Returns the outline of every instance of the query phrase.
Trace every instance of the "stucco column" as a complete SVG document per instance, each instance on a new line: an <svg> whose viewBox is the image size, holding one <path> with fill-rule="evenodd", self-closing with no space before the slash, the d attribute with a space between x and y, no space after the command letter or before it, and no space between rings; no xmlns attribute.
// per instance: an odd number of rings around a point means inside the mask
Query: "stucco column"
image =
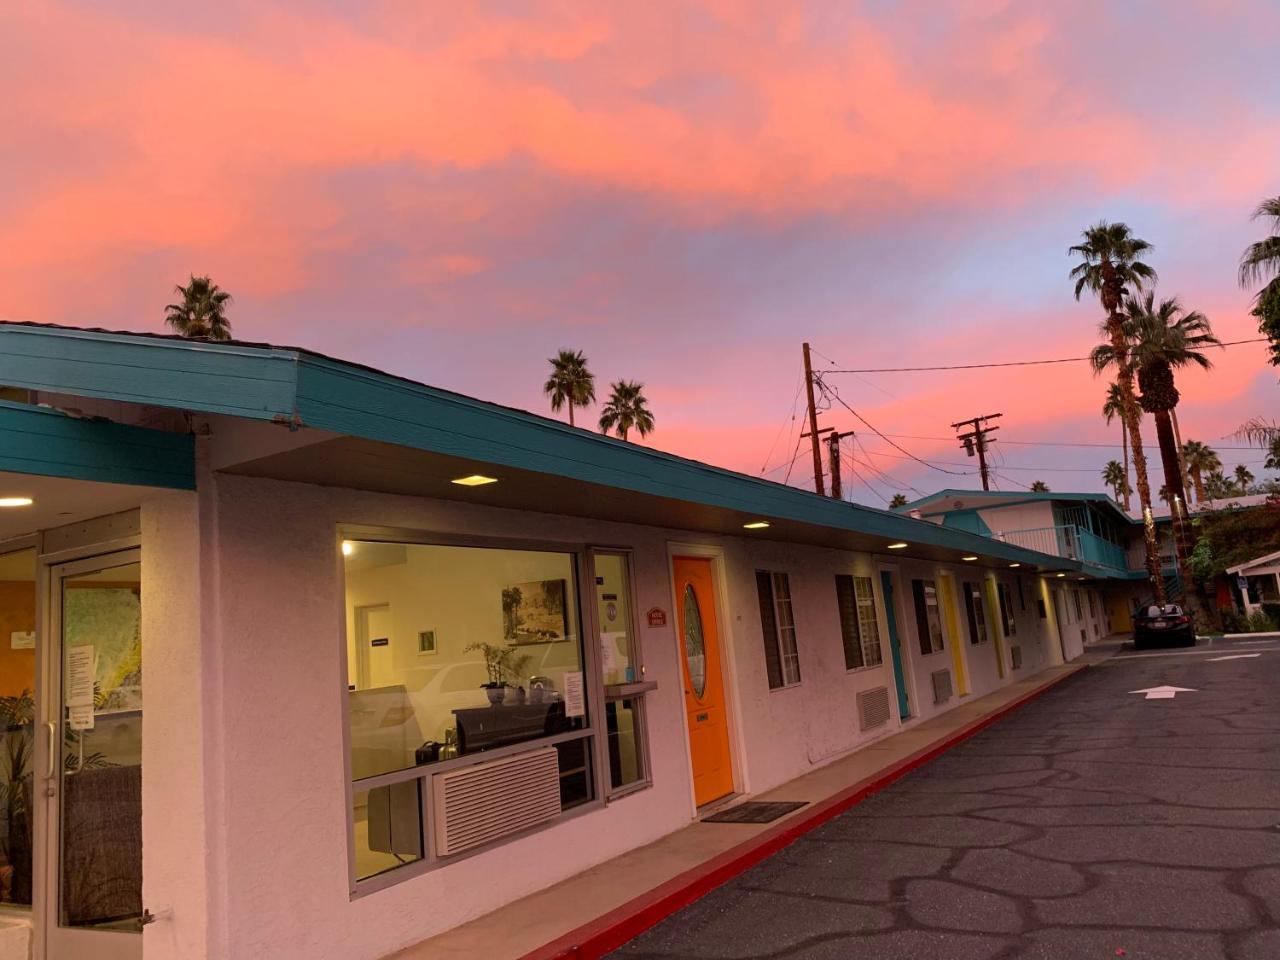
<svg viewBox="0 0 1280 960"><path fill-rule="evenodd" d="M157 919L143 929L144 960L205 960L207 952L206 826L204 740L206 717L202 690L201 565L197 494L171 492L144 503L141 509L142 553L143 732L142 763L143 904Z"/></svg>

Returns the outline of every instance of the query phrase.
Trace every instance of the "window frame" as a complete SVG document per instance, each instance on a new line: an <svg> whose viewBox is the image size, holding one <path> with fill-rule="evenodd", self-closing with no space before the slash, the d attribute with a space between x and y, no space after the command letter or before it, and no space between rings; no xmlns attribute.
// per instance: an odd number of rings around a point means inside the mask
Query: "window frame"
<svg viewBox="0 0 1280 960"><path fill-rule="evenodd" d="M597 738L597 762L604 791L602 795L607 803L651 787L652 782L647 723L647 694L657 688L657 684L647 679L639 617L634 570L634 552L631 548L602 545L588 545L584 550L589 564L584 577L590 584L594 601L596 582L596 557L602 555L621 557L625 565L631 641L630 657L637 679L631 683L607 685L603 683L603 665L599 663L594 679L599 682L599 702L604 710L610 702L632 701L635 715L637 761L641 774L637 780L613 789L609 774L607 718L603 718L602 735ZM598 654L601 626L598 622L597 603L587 605Z"/></svg>
<svg viewBox="0 0 1280 960"><path fill-rule="evenodd" d="M979 646L992 640L990 619L985 606L984 590L980 581L964 581L962 585L962 593L965 603L966 618L969 631L969 642L971 646ZM982 636L979 637L978 623L974 615L973 605L976 600L982 615L981 632Z"/></svg>
<svg viewBox="0 0 1280 960"><path fill-rule="evenodd" d="M784 690L800 686L802 682L798 640L798 626L796 622L794 598L788 572L758 567L755 571L756 589L760 610L762 640L766 664L766 680L770 691ZM795 679L788 680L786 665L786 655L783 644L783 628L781 620L777 585L779 577L784 578L787 590L787 601L790 611L790 625L795 671ZM761 591L761 576L767 579L769 586L768 600L770 607L772 627L772 638L766 628L764 616L766 599ZM771 642L776 659L779 683L775 684L768 668L770 660L769 655Z"/></svg>
<svg viewBox="0 0 1280 960"><path fill-rule="evenodd" d="M997 601L999 605L1004 636L1008 638L1017 638L1017 624L1012 601L1012 593L1007 583L1003 581L997 581L996 586Z"/></svg>
<svg viewBox="0 0 1280 960"><path fill-rule="evenodd" d="M861 670L881 668L885 665L883 644L887 629L887 622L883 618L881 603L882 598L878 598L875 585L875 577L853 574L855 596L858 607L859 618L858 623L862 646L863 660L866 665ZM862 611L864 607L869 611L868 623L874 624L876 633L874 647L876 658L875 663L866 663L868 646L865 632L863 626ZM858 581L865 581L869 592L865 600L858 590ZM886 624L882 629L882 623Z"/></svg>
<svg viewBox="0 0 1280 960"><path fill-rule="evenodd" d="M947 638L941 595L936 577L913 577L911 583L912 603L917 635L917 644L921 657L931 657L946 652ZM938 644L935 649L932 630L933 622L929 617L929 603L926 588L931 586L933 593L933 604L938 630ZM930 649L926 651L925 646L926 639Z"/></svg>
<svg viewBox="0 0 1280 960"><path fill-rule="evenodd" d="M606 729L604 722L605 696L594 605L583 602L587 596L594 597L594 565L591 561L592 552L630 552L629 548L560 541L448 534L418 529L359 524L337 524L333 553L338 585L337 607L343 765L349 899L355 900L561 824L604 808L611 798L608 788ZM344 540L401 544L569 554L572 560L587 707L583 728L429 764L412 766L355 781L352 777L345 564L341 546ZM435 853L437 844L431 805L431 778L437 774L579 739L592 741L587 748L592 764L593 798L562 812L560 816L444 859ZM356 876L354 800L357 793L418 779L423 852L422 858L362 879ZM647 727L642 727L646 739L644 754L648 771ZM630 575L632 597L634 601L634 577ZM651 785L646 779L637 790ZM587 642L588 630L596 642Z"/></svg>

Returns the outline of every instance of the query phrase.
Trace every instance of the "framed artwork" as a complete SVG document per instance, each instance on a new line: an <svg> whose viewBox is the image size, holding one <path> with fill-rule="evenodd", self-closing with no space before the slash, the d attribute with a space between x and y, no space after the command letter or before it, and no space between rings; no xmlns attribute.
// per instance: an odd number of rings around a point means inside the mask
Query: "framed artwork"
<svg viewBox="0 0 1280 960"><path fill-rule="evenodd" d="M568 632L567 583L564 578L515 584L502 590L502 604L504 639L514 645L523 645L566 641Z"/></svg>
<svg viewBox="0 0 1280 960"><path fill-rule="evenodd" d="M425 630L418 633L418 651L419 655L433 655L437 653L436 635L434 630Z"/></svg>

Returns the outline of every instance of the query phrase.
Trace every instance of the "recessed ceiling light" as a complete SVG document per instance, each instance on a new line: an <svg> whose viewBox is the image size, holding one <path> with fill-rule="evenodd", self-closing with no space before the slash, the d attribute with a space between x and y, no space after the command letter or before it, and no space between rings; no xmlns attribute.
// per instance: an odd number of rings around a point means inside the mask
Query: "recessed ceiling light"
<svg viewBox="0 0 1280 960"><path fill-rule="evenodd" d="M498 482L496 478L486 476L477 474L467 476L458 478L451 480L453 484L470 487L476 487Z"/></svg>
<svg viewBox="0 0 1280 960"><path fill-rule="evenodd" d="M905 542L897 542L888 545L888 549L894 550L907 548L908 544Z"/></svg>
<svg viewBox="0 0 1280 960"><path fill-rule="evenodd" d="M30 506L33 504L33 499L29 497L17 496L0 497L0 508L12 508Z"/></svg>
<svg viewBox="0 0 1280 960"><path fill-rule="evenodd" d="M354 550L354 544L348 540L344 540L341 545L341 551L344 556L349 556L353 554Z"/></svg>
<svg viewBox="0 0 1280 960"><path fill-rule="evenodd" d="M1011 568L1019 568L1022 564L1014 562L1016 563L1010 563L1009 566Z"/></svg>
<svg viewBox="0 0 1280 960"><path fill-rule="evenodd" d="M1063 578L1067 575L1064 573L1060 573L1056 574L1057 578Z"/></svg>
<svg viewBox="0 0 1280 960"><path fill-rule="evenodd" d="M744 529L753 530L764 529L770 527L770 522L762 520L758 520L743 524Z"/></svg>
<svg viewBox="0 0 1280 960"><path fill-rule="evenodd" d="M975 561L979 559L977 555L968 555L961 558L964 561L968 562Z"/></svg>

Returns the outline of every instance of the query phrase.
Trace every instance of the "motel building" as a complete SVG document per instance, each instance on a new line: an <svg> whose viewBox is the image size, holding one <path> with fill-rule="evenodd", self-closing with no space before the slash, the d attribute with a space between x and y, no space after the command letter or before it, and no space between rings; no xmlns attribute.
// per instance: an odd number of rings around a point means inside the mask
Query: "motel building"
<svg viewBox="0 0 1280 960"><path fill-rule="evenodd" d="M709 807L758 794L955 706L1076 656L1104 622L1097 606L1091 635L1057 615L1053 589L1100 590L1112 577L1098 565L940 523L828 499L297 349L0 322L0 693L6 736L0 763L0 956L58 960L380 959L688 825Z"/></svg>

